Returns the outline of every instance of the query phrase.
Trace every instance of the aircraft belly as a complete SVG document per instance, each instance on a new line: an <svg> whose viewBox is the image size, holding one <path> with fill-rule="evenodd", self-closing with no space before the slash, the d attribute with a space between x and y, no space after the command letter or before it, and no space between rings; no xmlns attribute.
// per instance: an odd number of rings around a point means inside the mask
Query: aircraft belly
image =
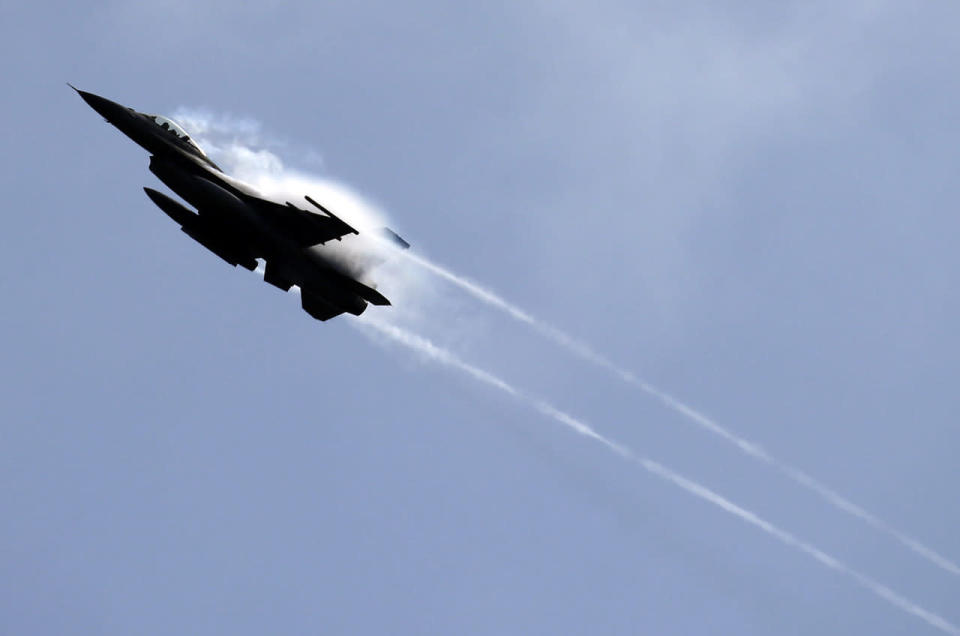
<svg viewBox="0 0 960 636"><path fill-rule="evenodd" d="M189 236L218 256L232 265L240 265L252 271L256 268L257 264L255 259L242 243L230 240L223 236L208 232L197 226L184 225L181 229Z"/></svg>

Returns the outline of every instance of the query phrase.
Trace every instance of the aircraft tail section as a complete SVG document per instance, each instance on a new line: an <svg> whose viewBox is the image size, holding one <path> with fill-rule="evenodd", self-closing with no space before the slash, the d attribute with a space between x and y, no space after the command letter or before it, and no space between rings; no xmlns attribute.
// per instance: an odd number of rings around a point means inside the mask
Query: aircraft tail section
<svg viewBox="0 0 960 636"><path fill-rule="evenodd" d="M325 321L344 313L344 309L328 302L320 296L306 291L301 291L301 299L302 307L309 315L318 320Z"/></svg>
<svg viewBox="0 0 960 636"><path fill-rule="evenodd" d="M346 276L342 276L342 282L345 288L362 299L372 304L380 306L387 306L391 305L390 301L378 291L373 288Z"/></svg>

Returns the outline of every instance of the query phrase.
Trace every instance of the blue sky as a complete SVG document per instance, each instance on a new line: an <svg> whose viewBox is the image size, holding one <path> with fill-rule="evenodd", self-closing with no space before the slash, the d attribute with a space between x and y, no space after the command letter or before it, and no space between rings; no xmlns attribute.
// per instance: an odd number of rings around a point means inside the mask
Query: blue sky
<svg viewBox="0 0 960 636"><path fill-rule="evenodd" d="M799 467L898 529L954 560L960 559L956 487L958 316L957 201L958 8L948 3L494 3L458 6L445 3L257 3L3 3L0 45L7 88L1 179L7 199L0 321L0 435L0 633L512 633L938 633L936 628L884 601L850 579L574 433L513 398L339 319L320 325L301 311L297 300L224 263L185 237L141 192L156 186L145 153L90 111L64 81L153 113L192 108L260 123L261 142L289 167L346 183L385 211L415 250L498 293L793 466ZM599 433L678 470L956 624L960 580L660 403L450 285L435 279L416 305L380 310L455 354L592 425Z"/></svg>

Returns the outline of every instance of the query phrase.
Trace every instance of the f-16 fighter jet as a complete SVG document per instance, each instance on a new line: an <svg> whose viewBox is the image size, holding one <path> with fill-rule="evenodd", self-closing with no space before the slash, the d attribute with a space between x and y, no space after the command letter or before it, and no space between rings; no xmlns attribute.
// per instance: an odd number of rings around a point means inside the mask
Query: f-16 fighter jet
<svg viewBox="0 0 960 636"><path fill-rule="evenodd" d="M357 274L331 258L321 246L359 231L306 194L302 203L270 201L248 185L225 174L178 124L166 117L143 113L71 86L90 107L151 154L149 169L167 186L196 209L192 210L164 194L149 188L144 189L149 198L191 237L230 264L255 270L258 258L265 260L264 280L287 292L294 284L300 288L303 309L314 318L324 321L345 312L360 316L368 304L389 305L387 298L373 288L357 280ZM402 250L410 246L389 229L384 227L381 234Z"/></svg>

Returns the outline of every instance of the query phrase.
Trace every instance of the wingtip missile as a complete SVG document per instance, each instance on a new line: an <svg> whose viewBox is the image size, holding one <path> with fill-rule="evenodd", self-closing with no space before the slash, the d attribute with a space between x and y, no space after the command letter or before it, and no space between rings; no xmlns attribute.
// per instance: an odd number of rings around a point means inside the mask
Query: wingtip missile
<svg viewBox="0 0 960 636"><path fill-rule="evenodd" d="M410 244L388 227L383 227L380 231L382 237L400 249L405 250L409 248Z"/></svg>
<svg viewBox="0 0 960 636"><path fill-rule="evenodd" d="M308 195L305 195L305 199L323 212L329 217L338 222L348 230L348 232L358 236L359 232L331 211L323 206Z"/></svg>

